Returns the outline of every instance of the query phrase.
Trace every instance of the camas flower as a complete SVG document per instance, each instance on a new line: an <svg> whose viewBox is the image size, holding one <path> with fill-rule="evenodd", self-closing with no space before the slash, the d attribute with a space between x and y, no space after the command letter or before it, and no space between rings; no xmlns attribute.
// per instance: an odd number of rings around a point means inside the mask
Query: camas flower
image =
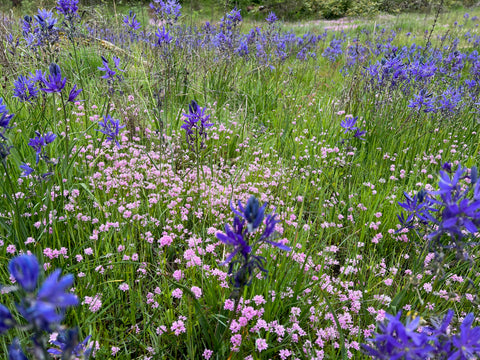
<svg viewBox="0 0 480 360"><path fill-rule="evenodd" d="M124 25L126 27L134 31L138 30L141 28L141 24L136 19L136 14L131 11L130 10L129 15L125 15L123 19Z"/></svg>
<svg viewBox="0 0 480 360"><path fill-rule="evenodd" d="M68 274L60 278L61 269L57 269L52 274L47 277L34 300L28 300L18 306L19 311L26 320L36 328L48 331L52 331L54 325L58 325L63 319L65 310L69 307L78 305L78 300L75 294L66 291L73 285L74 279L73 275Z"/></svg>
<svg viewBox="0 0 480 360"><path fill-rule="evenodd" d="M11 274L24 290L28 292L32 292L36 289L39 272L39 264L36 257L32 255L21 255L11 260L8 267Z"/></svg>
<svg viewBox="0 0 480 360"><path fill-rule="evenodd" d="M47 79L43 79L44 84L45 88L40 89L47 93L52 93L61 92L65 86L66 82L66 78L62 79L60 67L56 63L52 63L49 68L50 74Z"/></svg>
<svg viewBox="0 0 480 360"><path fill-rule="evenodd" d="M185 130L186 134L186 139L188 144L191 149L196 149L196 145L200 139L200 147L203 148L207 137L206 129L214 124L209 122L210 115L205 115L206 108L201 108L194 99L189 105L189 113L184 113L183 116L185 117L184 124L180 127Z"/></svg>
<svg viewBox="0 0 480 360"><path fill-rule="evenodd" d="M358 128L354 126L356 123L358 119L358 117L353 117L355 118L350 117L346 117L345 120L342 120L340 126L345 129L344 133L346 133L350 131L354 131L358 129Z"/></svg>
<svg viewBox="0 0 480 360"><path fill-rule="evenodd" d="M4 333L5 332L12 327L15 323L12 316L10 312L4 305L0 304L0 334Z"/></svg>
<svg viewBox="0 0 480 360"><path fill-rule="evenodd" d="M72 17L76 15L78 10L78 4L79 0L58 0L56 10L60 13L67 17Z"/></svg>
<svg viewBox="0 0 480 360"><path fill-rule="evenodd" d="M8 360L28 360L28 359L25 355L22 349L19 341L18 338L15 338L12 343L8 348L8 356L9 354Z"/></svg>
<svg viewBox="0 0 480 360"><path fill-rule="evenodd" d="M10 121L14 114L9 114L8 110L6 106L6 105L1 104L3 103L3 98L0 97L0 128L2 128L7 129Z"/></svg>
<svg viewBox="0 0 480 360"><path fill-rule="evenodd" d="M38 90L31 78L20 75L16 81L14 81L14 91L13 89L14 94L13 96L17 98L22 102L30 102L30 100L35 99L38 95Z"/></svg>
<svg viewBox="0 0 480 360"><path fill-rule="evenodd" d="M106 135L107 135L107 141L114 141L119 149L121 147L118 141L119 130L125 127L125 125L120 125L119 121L118 119L114 119L109 115L107 115L105 119L99 123L101 129L97 129L96 131L98 131Z"/></svg>
<svg viewBox="0 0 480 360"><path fill-rule="evenodd" d="M82 91L84 89L78 89L77 91L77 85L75 84L73 88L71 90L68 97L67 102L75 102L75 101L77 97Z"/></svg>
<svg viewBox="0 0 480 360"><path fill-rule="evenodd" d="M67 359L73 358L79 358L83 356L84 359L88 359L92 350L92 346L88 347L87 345L91 337L92 336L88 336L81 342L79 342L78 333L78 328L65 330L60 332L57 337L52 343L60 349L52 348L47 351L53 355L57 355Z"/></svg>
<svg viewBox="0 0 480 360"><path fill-rule="evenodd" d="M41 137L40 133L36 132L37 136L31 139L30 140L28 144L30 146L36 151L36 164L38 164L40 157L43 153L43 148L47 145L51 143L56 139L56 135L51 132L49 132Z"/></svg>

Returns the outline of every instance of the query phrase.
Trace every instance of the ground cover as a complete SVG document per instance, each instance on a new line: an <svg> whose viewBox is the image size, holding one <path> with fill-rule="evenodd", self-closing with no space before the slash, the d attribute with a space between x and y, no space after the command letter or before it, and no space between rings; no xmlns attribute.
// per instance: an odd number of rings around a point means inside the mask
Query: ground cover
<svg viewBox="0 0 480 360"><path fill-rule="evenodd" d="M75 1L59 1L55 9L44 9L23 18L2 14L0 76L4 79L0 94L0 153L3 174L0 213L0 283L5 285L0 296L0 352L21 360L20 350L38 359L51 346L70 359L90 348L95 358L148 359L223 359L452 358L469 359L480 351L478 329L473 322L478 313L478 238L480 186L477 180L480 61L477 11L418 17L381 18L325 29L323 24L282 24L272 12L263 23L242 23L242 12L234 9L217 22L196 24L176 2L154 2L144 17L118 8L116 17L97 8L78 9Z"/></svg>

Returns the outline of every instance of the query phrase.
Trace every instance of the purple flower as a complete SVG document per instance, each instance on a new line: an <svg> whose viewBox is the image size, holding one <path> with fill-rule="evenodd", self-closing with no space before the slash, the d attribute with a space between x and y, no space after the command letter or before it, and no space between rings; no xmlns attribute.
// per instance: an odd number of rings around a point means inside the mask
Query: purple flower
<svg viewBox="0 0 480 360"><path fill-rule="evenodd" d="M28 359L23 352L19 341L18 338L14 338L13 342L12 343L8 348L8 360L28 360Z"/></svg>
<svg viewBox="0 0 480 360"><path fill-rule="evenodd" d="M199 107L195 100L191 100L193 101L189 104L189 113L184 113L185 118L184 123L181 128L185 130L186 134L186 139L188 144L191 149L196 149L195 146L200 138L200 147L203 148L204 146L204 142L207 138L206 128L211 127L214 123L209 123L210 115L205 115L206 108Z"/></svg>
<svg viewBox="0 0 480 360"><path fill-rule="evenodd" d="M426 359L430 353L434 348L429 344L430 338L425 334L416 332L419 324L420 316L404 325L400 320L401 312L399 312L396 317L386 313L387 321L379 326L380 331L375 337L369 340L373 346L362 344L368 355L378 359L392 360L407 359Z"/></svg>
<svg viewBox="0 0 480 360"><path fill-rule="evenodd" d="M348 133L346 132L357 130L357 127L353 126L356 124L358 117L353 117L355 118L350 117L346 117L345 120L341 121L341 122L340 126L345 129L344 133Z"/></svg>
<svg viewBox="0 0 480 360"><path fill-rule="evenodd" d="M0 127L6 129L7 129L10 121L14 114L9 114L6 105L3 105L3 98L0 98ZM3 131L1 134L3 135Z"/></svg>
<svg viewBox="0 0 480 360"><path fill-rule="evenodd" d="M272 24L274 24L277 20L278 22L278 18L274 12L270 12L267 17L266 20L267 23Z"/></svg>
<svg viewBox="0 0 480 360"><path fill-rule="evenodd" d="M41 156L43 152L43 148L47 145L51 143L56 139L56 135L51 132L49 132L41 137L40 133L36 132L37 136L31 139L30 140L28 144L30 146L36 151L36 164L38 164L40 156Z"/></svg>
<svg viewBox="0 0 480 360"><path fill-rule="evenodd" d="M67 102L75 102L75 100L77 97L82 91L82 89L78 89L77 91L77 85L75 84L73 88L71 90L68 97Z"/></svg>
<svg viewBox="0 0 480 360"><path fill-rule="evenodd" d="M13 89L14 94L13 96L18 98L22 102L30 102L31 99L35 99L38 95L38 90L36 86L34 81L30 78L25 77L24 75L20 75L16 81L14 81L14 91Z"/></svg>
<svg viewBox="0 0 480 360"><path fill-rule="evenodd" d="M47 79L43 79L45 87L40 90L50 93L61 92L65 86L66 82L66 78L62 79L60 67L56 64L52 63L49 68L50 74Z"/></svg>
<svg viewBox="0 0 480 360"><path fill-rule="evenodd" d="M39 264L35 256L31 255L21 255L11 260L8 267L10 273L25 291L32 292L36 289L39 272Z"/></svg>
<svg viewBox="0 0 480 360"><path fill-rule="evenodd" d="M77 328L61 331L58 335L55 341L52 342L54 345L59 347L59 349L54 348L50 348L48 352L53 355L62 355L65 359L76 358L83 358L88 359L90 354L92 350L92 345L87 349L87 344L91 337L90 335L86 337L83 342L79 343L78 332Z"/></svg>
<svg viewBox="0 0 480 360"><path fill-rule="evenodd" d="M365 140L366 139L362 137L366 134L366 131L364 130L356 129L356 131L354 135L355 138L357 138L361 140Z"/></svg>
<svg viewBox="0 0 480 360"><path fill-rule="evenodd" d="M125 125L121 126L118 119L114 119L109 115L107 115L105 119L99 123L101 129L97 129L96 131L98 131L106 135L107 135L107 141L114 141L116 144L119 149L121 147L119 142L117 138L119 134L119 130L125 127Z"/></svg>
<svg viewBox="0 0 480 360"><path fill-rule="evenodd" d="M79 0L58 0L56 10L60 13L67 17L72 17L76 15L78 10L78 4Z"/></svg>
<svg viewBox="0 0 480 360"><path fill-rule="evenodd" d="M225 244L232 247L233 245L234 249L225 260L221 265L225 265L232 261L238 252L242 255L244 259L248 259L248 255L252 249L244 238L244 221L240 221L240 219L236 216L234 220L233 230L227 223L225 226L225 234L218 232L216 233L216 237Z"/></svg>
<svg viewBox="0 0 480 360"><path fill-rule="evenodd" d="M464 319L460 327L460 333L453 337L452 344L455 350L453 353L451 353L448 359L451 360L461 359L462 360L472 359L478 357L480 354L480 327L470 328L475 318L474 313L469 313Z"/></svg>
<svg viewBox="0 0 480 360"><path fill-rule="evenodd" d="M266 203L260 208L258 199L252 195L249 199L245 208L244 208L240 200L238 202L239 211L234 208L232 203L230 203L231 210L239 217L245 219L247 222L247 226L248 232L252 232L258 228L262 223L264 217L265 209L268 203Z"/></svg>
<svg viewBox="0 0 480 360"><path fill-rule="evenodd" d="M52 325L60 323L63 318L64 310L69 307L78 305L78 298L72 293L67 291L73 285L74 279L73 275L68 274L60 278L61 269L57 269L50 275L46 279L40 289L35 300L23 305L19 306L20 313L32 324L37 328L49 331L52 329Z"/></svg>
<svg viewBox="0 0 480 360"><path fill-rule="evenodd" d="M15 323L15 322L9 310L4 305L0 304L0 334L2 334L12 327Z"/></svg>
<svg viewBox="0 0 480 360"><path fill-rule="evenodd" d="M32 168L28 165L24 163L19 166L21 170L23 170L22 174L19 176L24 177L28 176L34 172L34 169Z"/></svg>
<svg viewBox="0 0 480 360"><path fill-rule="evenodd" d="M124 25L125 26L128 28L129 28L134 31L138 30L141 28L141 24L136 19L136 14L131 11L130 10L129 15L125 15L123 19Z"/></svg>
<svg viewBox="0 0 480 360"><path fill-rule="evenodd" d="M98 67L98 70L105 71L105 73L101 78L113 80L116 73L117 72L113 70L109 67L109 63L108 61L105 57L101 56L103 64L103 67Z"/></svg>
<svg viewBox="0 0 480 360"><path fill-rule="evenodd" d="M168 44L172 42L173 38L170 34L165 28L165 26L163 26L161 30L159 27L155 33L155 34L157 38L156 44L157 46L161 46L163 44Z"/></svg>

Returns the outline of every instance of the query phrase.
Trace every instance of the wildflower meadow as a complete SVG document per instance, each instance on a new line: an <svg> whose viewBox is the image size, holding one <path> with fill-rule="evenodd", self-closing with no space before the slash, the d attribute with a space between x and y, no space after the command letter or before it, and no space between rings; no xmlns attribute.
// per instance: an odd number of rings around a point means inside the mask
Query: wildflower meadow
<svg viewBox="0 0 480 360"><path fill-rule="evenodd" d="M158 0L133 6L105 2L94 6L74 0L52 1L48 7L0 12L0 359L221 359L480 359L480 240L480 31L480 7L449 9L440 1L427 13L380 15L370 19L351 19L341 27L321 20L288 22L269 7L252 15L227 1L221 13L195 10L188 1Z"/></svg>

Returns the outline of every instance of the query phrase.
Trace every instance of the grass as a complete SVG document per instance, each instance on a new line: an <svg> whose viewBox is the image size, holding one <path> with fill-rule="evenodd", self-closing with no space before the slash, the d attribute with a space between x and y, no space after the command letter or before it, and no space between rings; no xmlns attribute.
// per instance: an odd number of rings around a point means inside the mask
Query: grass
<svg viewBox="0 0 480 360"><path fill-rule="evenodd" d="M191 35L180 38L185 46L153 47L142 41L136 41L120 26L125 10L119 6L116 18L99 8L90 10L79 29L89 35L86 25L97 31L94 40L79 36L72 42L67 39L34 52L22 41L0 66L0 76L6 80L0 96L13 114L12 128L5 131L6 143L13 146L5 164L2 188L0 230L1 283L10 284L6 263L20 252L32 251L46 264L47 272L57 267L75 275L75 291L81 304L67 313L66 325L79 324L82 335L90 334L98 346L96 358L141 359L202 358L205 350L212 350L214 359L277 359L291 352L296 358L367 358L358 347L372 335L385 312L415 310L429 323L452 307L458 319L477 309L478 270L447 252L442 261L442 272L424 266L429 244L412 230L403 236L396 233L403 192L414 193L423 188L435 189L443 161L470 167L478 163L478 123L474 105L456 108L453 113L425 113L408 107L420 81L413 80L410 92L386 84L378 89L370 84L364 68L393 54L389 50L376 54L370 45L366 60L341 73L348 62L346 46L376 44L397 46L425 45L425 30L432 29L433 15L354 20L345 35L329 30L325 39L318 40L310 49L317 55L304 61L297 59L298 41L288 45L290 54L283 62L275 58L275 47L269 42L270 60L257 59L254 47L248 60L230 52L189 44ZM229 282L228 266L219 266L230 250L214 236L233 220L230 202L245 201L253 194L279 215L278 238L293 249L289 252L263 245L255 253L265 257L268 276L255 270L251 284L235 290ZM62 94L42 94L29 104L12 97L14 79L38 69L45 72L52 61L58 63L68 81ZM452 27L455 20L463 24L462 11L440 14L432 38L432 49L441 49L459 39L458 50L470 54L474 47L465 35L477 36L476 22L467 22L464 27ZM205 108L212 124L203 149L191 151L180 126L192 98ZM37 167L34 150L27 143L36 133L54 132L58 138L46 147L46 154L56 165L41 160ZM472 64L466 62L457 79L438 76L424 86L436 95L470 77ZM99 132L99 121L107 112L126 126L119 135L120 148ZM120 57L123 81L116 81L114 93L101 77L102 54L113 69L113 56ZM301 37L306 31L321 35L329 22L281 24ZM339 124L348 115L359 116L357 126L366 131L364 141L345 133ZM345 37L342 54L333 62L322 56L333 37ZM23 37L15 19L6 20L2 41L7 50L13 50L5 36ZM1 339L0 346L4 354L15 335L26 345L27 334L16 329ZM73 83L82 88L81 103L64 103ZM185 8L184 25L198 24L210 15L196 11L191 16ZM31 177L21 177L19 166L24 161L36 169ZM0 301L12 309L18 295L2 294ZM228 298L239 299L242 314L228 310ZM137 8L138 20L150 31L146 9ZM245 33L258 24L248 21L240 27ZM38 174L53 171L47 181L39 181ZM268 347L260 352L256 340L266 340ZM201 297L196 297L192 287L201 288ZM181 321L186 331L174 332ZM477 255L478 247L471 247L471 255ZM170 236L171 244L161 245ZM444 58L454 51L444 50Z"/></svg>

